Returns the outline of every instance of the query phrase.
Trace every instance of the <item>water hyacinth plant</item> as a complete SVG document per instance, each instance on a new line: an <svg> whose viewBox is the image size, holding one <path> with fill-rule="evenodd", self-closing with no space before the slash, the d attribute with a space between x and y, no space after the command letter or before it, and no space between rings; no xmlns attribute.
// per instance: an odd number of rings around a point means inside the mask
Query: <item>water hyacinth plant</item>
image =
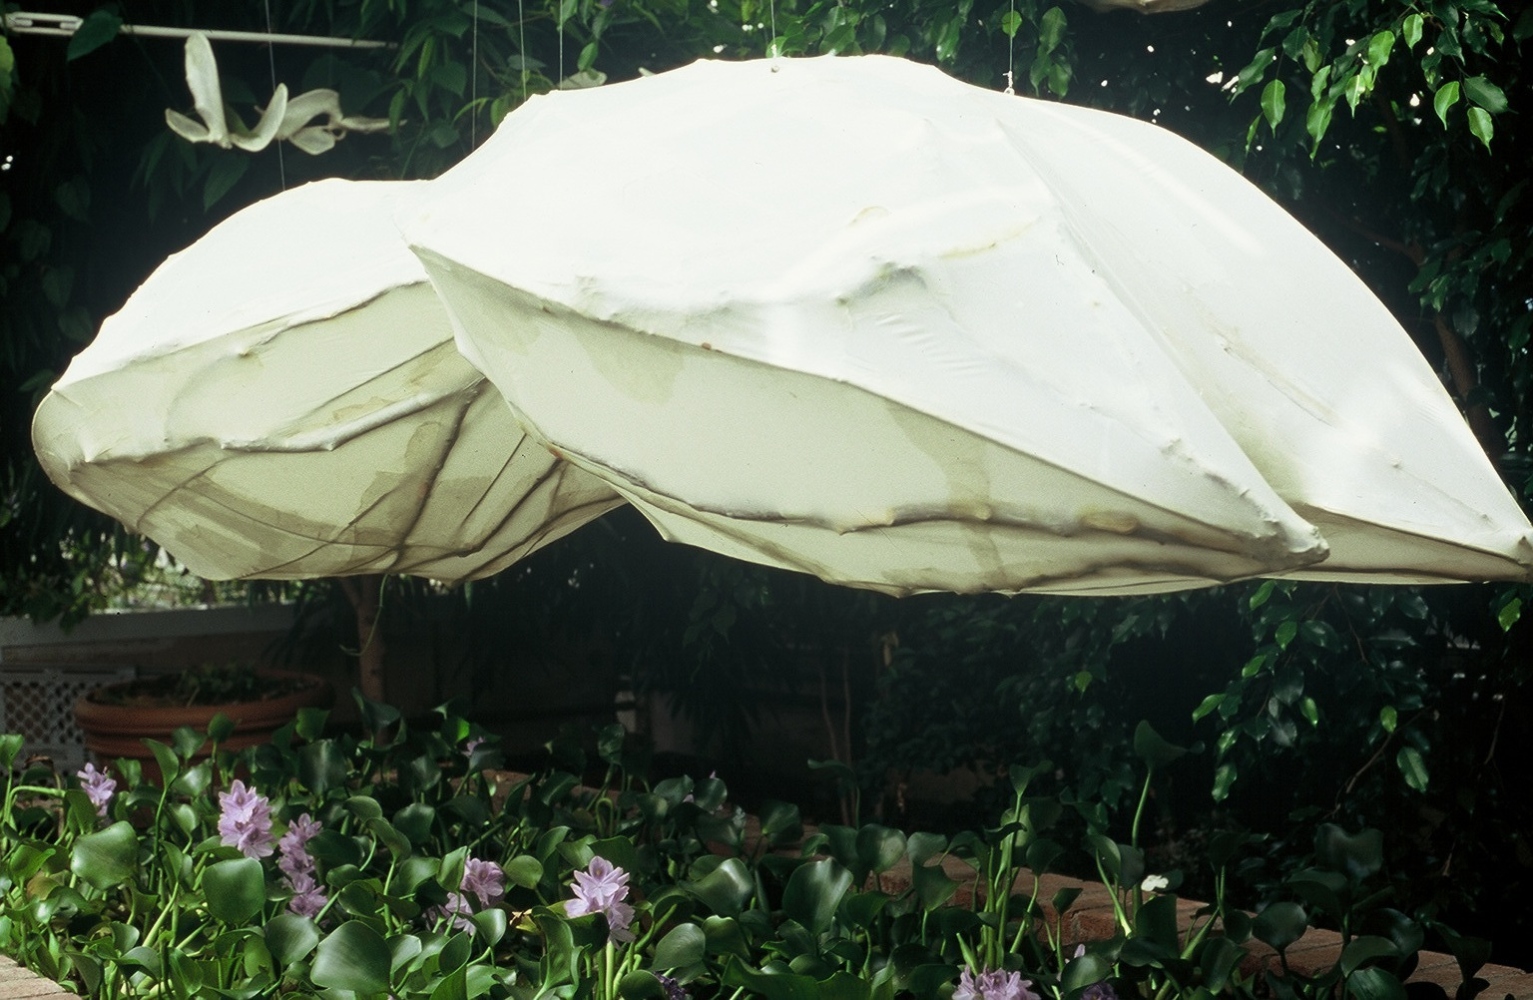
<svg viewBox="0 0 1533 1000"><path fill-rule="evenodd" d="M119 763L116 778L92 766L69 779L37 766L17 772L20 737L0 737L5 793L0 807L0 951L92 997L672 1000L759 996L772 1000L1092 1000L1234 996L1399 998L1432 921L1392 910L1377 889L1379 837L1325 829L1312 867L1291 879L1289 897L1271 900L1252 918L1218 898L1185 926L1177 921L1176 875L1145 873L1138 831L1144 798L1121 843L1100 806L1034 794L1050 765L1010 769L1014 798L995 828L953 836L902 832L872 823L805 828L795 806L765 803L754 834L719 778L646 781L617 726L598 734L595 760L563 744L546 770L527 777L497 772L496 743L444 706L430 726L409 726L392 709L362 700L364 736L326 734L324 712L308 710L269 745L191 763L209 736L184 730L154 750L165 783L151 785L133 763ZM1070 916L1079 888L1043 893L1043 873L1069 858L1096 869L1112 890L1114 931L1090 943L1074 940ZM1347 945L1335 968L1305 975L1286 967L1286 949L1321 918L1342 930ZM1136 740L1150 780L1181 753L1148 731ZM1484 944L1442 932L1465 967L1467 1000ZM1243 838L1229 837L1209 846L1213 868L1226 872ZM1246 942L1263 941L1278 953L1269 969L1242 962ZM582 787L582 775L606 772L602 787ZM1412 996L1447 995L1441 989L1412 986Z"/></svg>

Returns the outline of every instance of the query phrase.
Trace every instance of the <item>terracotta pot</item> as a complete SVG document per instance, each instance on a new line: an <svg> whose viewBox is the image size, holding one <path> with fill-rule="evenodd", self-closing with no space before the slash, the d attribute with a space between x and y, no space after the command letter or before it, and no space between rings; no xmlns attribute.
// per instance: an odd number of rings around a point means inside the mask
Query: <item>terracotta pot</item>
<svg viewBox="0 0 1533 1000"><path fill-rule="evenodd" d="M333 690L327 680L307 674L280 670L260 670L262 676L312 680L311 686L278 698L217 705L174 706L161 707L107 704L94 700L95 691L79 697L74 706L75 718L85 736L86 749L103 762L122 757L143 761L147 775L159 774L154 755L142 741L145 737L169 744L172 731L184 724L204 734L213 716L221 712L235 722L234 732L220 746L233 751L268 742L275 731L295 718L301 707L329 707L333 701ZM97 690L104 691L125 687L135 682L130 681Z"/></svg>

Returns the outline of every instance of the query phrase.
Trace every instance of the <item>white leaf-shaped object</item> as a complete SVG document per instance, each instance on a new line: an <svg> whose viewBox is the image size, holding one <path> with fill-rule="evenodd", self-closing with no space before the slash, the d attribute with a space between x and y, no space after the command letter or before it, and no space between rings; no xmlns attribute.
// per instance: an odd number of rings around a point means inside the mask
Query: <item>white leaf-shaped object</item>
<svg viewBox="0 0 1533 1000"><path fill-rule="evenodd" d="M441 179L405 232L454 317L460 350L499 387L532 434L624 495L672 539L895 594L929 589L1133 594L1265 574L1378 583L1530 578L1533 530L1409 336L1345 264L1267 196L1214 157L1161 128L1121 116L978 89L908 61L873 56L701 63L651 78L535 98L509 116L489 141Z"/></svg>
<svg viewBox="0 0 1533 1000"><path fill-rule="evenodd" d="M620 502L606 485L559 460L525 435L501 397L456 350L448 317L392 222L393 213L416 202L425 183L325 180L295 188L242 210L157 268L40 403L33 424L33 443L44 470L64 491L158 541L197 574L210 578L292 578L386 572L459 580L486 577Z"/></svg>
<svg viewBox="0 0 1533 1000"><path fill-rule="evenodd" d="M230 146L217 64L208 38L199 32L188 37L185 46L184 65L188 86L192 94L194 110L205 124L207 134L205 138L191 140L211 142L225 148Z"/></svg>
<svg viewBox="0 0 1533 1000"><path fill-rule="evenodd" d="M287 105L287 89L285 84L278 84L267 107L261 110L261 116L253 129L247 131L243 127L230 131L230 139L233 145L248 152L256 152L262 150L273 141L282 125Z"/></svg>

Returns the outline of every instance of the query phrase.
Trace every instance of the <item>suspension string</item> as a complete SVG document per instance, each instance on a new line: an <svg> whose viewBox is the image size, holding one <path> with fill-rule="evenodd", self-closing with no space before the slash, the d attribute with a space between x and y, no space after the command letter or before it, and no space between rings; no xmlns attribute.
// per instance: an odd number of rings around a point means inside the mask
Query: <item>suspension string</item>
<svg viewBox="0 0 1533 1000"><path fill-rule="evenodd" d="M1003 91L1007 95L1015 95L1014 85L1015 41L1017 31L1013 30L1009 37L1008 68L1005 74L1007 84ZM1014 21L1015 9L1015 0L1011 0L1010 12Z"/></svg>
<svg viewBox="0 0 1533 1000"><path fill-rule="evenodd" d="M559 4L557 18L558 50L558 80L556 84L556 89L562 89L565 78L564 63L564 29L565 15L564 0L556 0Z"/></svg>
<svg viewBox="0 0 1533 1000"><path fill-rule="evenodd" d="M769 0L771 36L768 45L768 54L775 58L780 55L780 48L777 44L777 24L775 14L775 0ZM774 73L777 67L773 66Z"/></svg>
<svg viewBox="0 0 1533 1000"><path fill-rule="evenodd" d="M474 0L472 16L471 55L470 75L471 89L470 117L471 141L470 146L471 150L477 147L477 118L479 111L477 100L478 40L479 18L479 0Z"/></svg>
<svg viewBox="0 0 1533 1000"><path fill-rule="evenodd" d="M279 167L279 177L282 191L286 190L285 164L283 148L283 143L279 141L274 144L276 148ZM275 68L274 43L268 39L267 45L268 49L270 76L272 89L274 96L277 85ZM267 35L274 34L270 0L264 0Z"/></svg>
<svg viewBox="0 0 1533 1000"><path fill-rule="evenodd" d="M274 143L276 147L279 166L279 177L282 191L286 191L285 162L283 145L281 141ZM274 51L275 47L273 41L267 41L271 84L274 95L277 86ZM270 0L264 0L264 5L267 31L269 35L274 33L273 21Z"/></svg>
<svg viewBox="0 0 1533 1000"><path fill-rule="evenodd" d="M524 104L527 99L528 70L526 62L525 17L523 0L518 0L518 26L521 69L520 68L521 90L521 100Z"/></svg>

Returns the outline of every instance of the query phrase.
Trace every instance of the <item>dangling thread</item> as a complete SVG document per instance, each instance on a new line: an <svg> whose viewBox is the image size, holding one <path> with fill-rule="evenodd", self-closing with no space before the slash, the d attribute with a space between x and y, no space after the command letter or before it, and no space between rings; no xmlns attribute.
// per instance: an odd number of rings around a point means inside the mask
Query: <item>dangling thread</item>
<svg viewBox="0 0 1533 1000"><path fill-rule="evenodd" d="M470 119L471 137L471 149L477 148L477 118L479 111L477 100L478 38L479 16L479 5L478 0L474 0L472 14L471 55L470 77L471 87Z"/></svg>
<svg viewBox="0 0 1533 1000"><path fill-rule="evenodd" d="M775 61L781 55L781 49L778 43L777 28L775 13L775 0L769 0L771 35L768 45L768 55L775 59L770 71L778 73L779 67Z"/></svg>
<svg viewBox="0 0 1533 1000"><path fill-rule="evenodd" d="M518 20L519 48L521 91L521 102L525 103L527 99L528 72L526 61L525 18L523 0L518 0Z"/></svg>
<svg viewBox="0 0 1533 1000"><path fill-rule="evenodd" d="M1003 92L1007 95L1014 95L1014 72L1016 27L1009 36L1008 69L1005 74L1007 84ZM1015 24L1015 0L1011 0L1009 23Z"/></svg>
<svg viewBox="0 0 1533 1000"><path fill-rule="evenodd" d="M286 191L285 164L282 141L274 143L276 148L279 165L279 177L282 191ZM277 85L275 69L274 46L273 41L267 41L271 84L274 95ZM267 34L274 34L270 0L264 0Z"/></svg>

